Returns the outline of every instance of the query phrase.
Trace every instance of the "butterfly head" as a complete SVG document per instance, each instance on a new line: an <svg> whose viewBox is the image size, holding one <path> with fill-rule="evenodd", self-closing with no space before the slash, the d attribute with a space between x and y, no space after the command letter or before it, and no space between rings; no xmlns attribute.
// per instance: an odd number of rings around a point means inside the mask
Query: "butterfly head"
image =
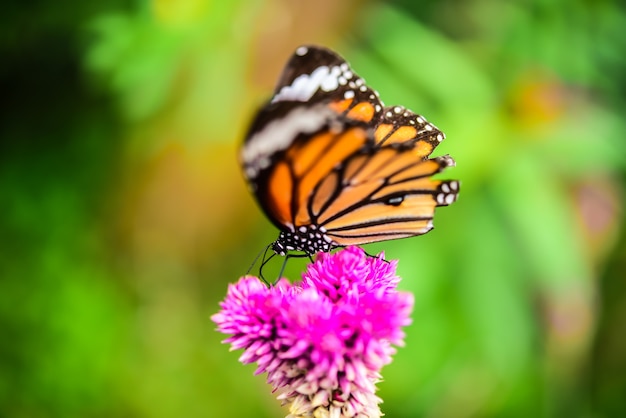
<svg viewBox="0 0 626 418"><path fill-rule="evenodd" d="M281 256L285 256L287 252L287 249L280 238L280 236L272 245L272 249L276 254Z"/></svg>

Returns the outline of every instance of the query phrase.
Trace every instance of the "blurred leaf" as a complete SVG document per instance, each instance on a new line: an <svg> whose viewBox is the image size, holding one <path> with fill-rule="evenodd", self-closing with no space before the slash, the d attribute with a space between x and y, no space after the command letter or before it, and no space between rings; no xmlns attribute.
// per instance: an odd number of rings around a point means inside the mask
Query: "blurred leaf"
<svg viewBox="0 0 626 418"><path fill-rule="evenodd" d="M87 64L90 69L109 75L112 89L123 98L124 111L130 119L143 119L153 114L163 106L170 95L179 62L181 34L171 31L162 31L154 22L143 17L132 17L121 14L114 14L101 17L90 24L99 41L91 49L87 57Z"/></svg>
<svg viewBox="0 0 626 418"><path fill-rule="evenodd" d="M566 283L572 280L580 280L590 278L591 268L583 253L581 243L582 238L563 187L547 166L521 150L516 153L516 160L508 162L507 167L493 183L495 196L505 213L506 224L510 230L511 241L518 249L518 253L527 263L532 278L547 283Z"/></svg>
<svg viewBox="0 0 626 418"><path fill-rule="evenodd" d="M470 107L474 110L492 107L495 93L491 84L480 71L459 48L436 32L427 28L393 8L381 6L372 10L366 21L376 25L377 30L365 41L372 46L364 51L371 59L362 66L377 68L371 62L373 57L379 61L380 74L376 81L382 86L374 85L381 90L385 89L387 84L391 86L392 91L398 91L403 100L407 100L408 92L413 92L417 97L424 96L437 106L443 106L446 112L452 112L452 116L464 112ZM384 94L383 101L388 96Z"/></svg>
<svg viewBox="0 0 626 418"><path fill-rule="evenodd" d="M514 1L476 0L465 1L319 2L311 6L273 1L153 0L140 2L40 3L34 9L7 4L0 43L4 59L0 79L3 90L0 165L0 276L0 417L134 417L279 416L283 412L262 378L237 362L240 352L228 352L209 319L229 282L246 271L255 253L276 236L276 231L244 192L232 145L247 128L249 103L258 103L281 64L274 59L302 42L351 46L337 49L388 103L408 106L442 129L448 137L433 154L451 154L459 165L439 176L462 181L459 202L436 211L435 230L425 236L369 245L370 254L384 250L388 259L398 259L402 288L415 293L414 324L407 330L407 344L384 371L380 394L388 417L624 416L625 370L623 337L624 191L625 170L626 12L621 3L553 0ZM580 212L586 209L609 230L590 236ZM297 280L307 260L289 261L287 275ZM161 166L170 147L181 149L186 156ZM283 259L275 258L267 271L280 270ZM580 188L594 205L581 207Z"/></svg>

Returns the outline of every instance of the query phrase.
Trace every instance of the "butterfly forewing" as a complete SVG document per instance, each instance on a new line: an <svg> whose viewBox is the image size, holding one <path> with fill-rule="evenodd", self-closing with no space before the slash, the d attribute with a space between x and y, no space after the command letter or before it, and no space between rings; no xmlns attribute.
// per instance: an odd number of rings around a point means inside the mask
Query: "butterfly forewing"
<svg viewBox="0 0 626 418"><path fill-rule="evenodd" d="M328 49L309 46L302 46L297 49L288 62L280 78L271 102L297 102L309 104L324 103L331 109L345 118L366 123L371 123L379 118L384 109L377 93L366 85L363 79L354 72L343 58Z"/></svg>
<svg viewBox="0 0 626 418"><path fill-rule="evenodd" d="M329 197L331 201L324 212L318 216L317 222L325 228L330 236L337 235L335 241L341 245L346 245L338 238L345 235L346 231L351 231L351 235L366 236L372 234L372 226L387 225L387 232L392 233L399 231L410 236L423 234L432 228L431 221L434 215L435 207L450 204L456 197L458 186L455 182L444 182L430 177L453 163L451 159L445 157L417 162L409 149L400 151L395 150L396 154L384 170L375 171L357 181L343 180L339 193ZM374 161L378 158L378 154L367 160ZM394 150L386 149L378 152L394 152ZM347 161L348 168L352 161ZM369 239L362 242L370 242Z"/></svg>

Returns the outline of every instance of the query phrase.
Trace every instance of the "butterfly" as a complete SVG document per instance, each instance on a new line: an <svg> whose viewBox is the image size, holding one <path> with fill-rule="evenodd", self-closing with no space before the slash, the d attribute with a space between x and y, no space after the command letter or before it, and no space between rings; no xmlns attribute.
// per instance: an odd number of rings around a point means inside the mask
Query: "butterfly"
<svg viewBox="0 0 626 418"><path fill-rule="evenodd" d="M456 163L449 155L428 158L444 137L443 133L424 118L401 106L384 106L377 92L373 90L354 72L343 58L331 50L316 46L302 46L297 48L285 67L270 101L260 109L253 121L241 148L239 157L243 172L252 192L265 214L280 230L278 238L271 246L276 255L285 255L291 251L300 251L309 256L336 248L421 235L431 230L435 207L450 205L457 199L459 182L436 180L431 177Z"/></svg>

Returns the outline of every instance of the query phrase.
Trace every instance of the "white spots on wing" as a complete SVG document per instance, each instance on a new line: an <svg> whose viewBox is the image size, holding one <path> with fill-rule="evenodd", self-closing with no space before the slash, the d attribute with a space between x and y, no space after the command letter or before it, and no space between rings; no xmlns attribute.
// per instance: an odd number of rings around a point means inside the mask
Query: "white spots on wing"
<svg viewBox="0 0 626 418"><path fill-rule="evenodd" d="M299 230L302 233L306 233L307 231L307 230L306 226L301 226L300 225Z"/></svg>
<svg viewBox="0 0 626 418"><path fill-rule="evenodd" d="M332 91L337 89L339 85L338 79L341 73L340 67L335 66L330 70L330 74L321 80L320 87L323 91L328 92Z"/></svg>
<svg viewBox="0 0 626 418"><path fill-rule="evenodd" d="M288 148L296 137L300 134L309 134L319 129L331 119L334 112L324 105L309 107L295 108L282 118L273 120L266 125L247 140L242 150L241 155L247 178L253 179L265 168L271 164L271 156L277 152Z"/></svg>
<svg viewBox="0 0 626 418"><path fill-rule="evenodd" d="M438 142L442 142L444 138L444 135L442 133L438 133L440 134L437 134L436 139Z"/></svg>
<svg viewBox="0 0 626 418"><path fill-rule="evenodd" d="M361 85L359 88L359 89L361 92L365 92L367 91L367 87L365 85Z"/></svg>
<svg viewBox="0 0 626 418"><path fill-rule="evenodd" d="M263 158L259 158L258 163L261 169L268 168L271 163L271 162L270 158L266 157L261 157Z"/></svg>
<svg viewBox="0 0 626 418"><path fill-rule="evenodd" d="M409 122L411 125L415 125L416 124L415 120L409 120Z"/></svg>
<svg viewBox="0 0 626 418"><path fill-rule="evenodd" d="M375 105L375 110L376 112L380 112L382 109L381 105L377 105L379 104Z"/></svg>
<svg viewBox="0 0 626 418"><path fill-rule="evenodd" d="M393 116L392 112L388 111L387 111L385 115L387 118L391 118Z"/></svg>
<svg viewBox="0 0 626 418"><path fill-rule="evenodd" d="M285 101L308 101L320 87L326 78L329 78L331 71L329 67L325 66L320 66L314 70L311 74L302 74L294 79L291 85L285 86L276 94L272 100L272 102Z"/></svg>
<svg viewBox="0 0 626 418"><path fill-rule="evenodd" d="M427 131L431 131L433 130L433 126L429 124L426 124L424 128Z"/></svg>
<svg viewBox="0 0 626 418"><path fill-rule="evenodd" d="M438 205L449 205L455 202L458 194L459 186L458 181L452 181L446 182L441 184L440 189L441 192L436 195L436 201Z"/></svg>
<svg viewBox="0 0 626 418"><path fill-rule="evenodd" d="M276 94L272 100L273 103L280 101L297 101L306 102L320 89L327 92L332 91L337 89L339 85L339 78L341 74L341 69L337 66L332 67L324 66L320 66L314 70L311 74L302 74L295 78L290 85L282 87L280 91Z"/></svg>
<svg viewBox="0 0 626 418"><path fill-rule="evenodd" d="M250 167L246 167L245 170L245 177L248 179L254 179L258 174L259 168Z"/></svg>
<svg viewBox="0 0 626 418"><path fill-rule="evenodd" d="M355 92L352 90L347 90L344 94L344 98L347 99L351 99L355 97Z"/></svg>
<svg viewBox="0 0 626 418"><path fill-rule="evenodd" d="M308 52L308 48L304 46L301 46L297 48L295 52L297 56L303 56L307 54Z"/></svg>
<svg viewBox="0 0 626 418"><path fill-rule="evenodd" d="M351 89L355 89L364 83L362 79L353 80L354 74L347 63L344 62L339 65L331 66L323 65L316 68L309 74L301 74L296 77L290 85L284 86L279 91L272 99L272 103L283 101L299 101L304 102L308 101L320 90L323 92L332 92L347 84ZM308 52L305 46L296 50L297 55L303 52L302 56ZM299 50L303 47L304 51Z"/></svg>
<svg viewBox="0 0 626 418"><path fill-rule="evenodd" d="M364 84L364 80L362 78L358 78L355 82L357 86L363 86Z"/></svg>
<svg viewBox="0 0 626 418"><path fill-rule="evenodd" d="M417 116L416 119L417 123L422 124L426 123L425 122L425 119L423 117L419 116Z"/></svg>
<svg viewBox="0 0 626 418"><path fill-rule="evenodd" d="M456 166L456 162L448 155L445 155L437 158L440 159L446 167L452 167Z"/></svg>
<svg viewBox="0 0 626 418"><path fill-rule="evenodd" d="M395 114L400 114L402 111L403 110L402 107L399 106L395 106L393 110Z"/></svg>
<svg viewBox="0 0 626 418"><path fill-rule="evenodd" d="M436 157L436 159L442 167L452 167L456 165L455 161L448 155L443 155L445 156Z"/></svg>

